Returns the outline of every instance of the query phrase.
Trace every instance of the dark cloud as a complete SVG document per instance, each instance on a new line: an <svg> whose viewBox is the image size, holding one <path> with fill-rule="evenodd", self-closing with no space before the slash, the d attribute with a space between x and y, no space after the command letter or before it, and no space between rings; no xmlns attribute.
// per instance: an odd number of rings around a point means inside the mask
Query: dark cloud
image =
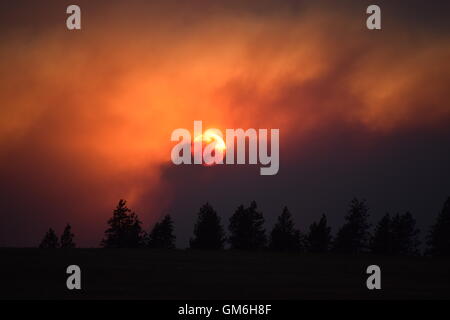
<svg viewBox="0 0 450 320"><path fill-rule="evenodd" d="M168 208L168 212L174 215L178 230L178 245L185 246L192 232L198 208L207 201L211 203L223 218L224 225L228 225L228 218L240 204L249 204L251 200L256 200L267 221L266 227L269 229L285 204L291 209L297 224L303 231L323 213L327 214L335 231L343 222L349 201L354 197L367 199L374 224L385 212L398 212L409 211L413 213L423 231L431 224L450 190L450 174L448 167L450 152L446 147L450 141L450 131L446 130L432 133L416 131L407 131L390 136L374 137L363 128L335 127L331 130L310 133L310 142L297 145L294 141L282 146L280 172L274 176L260 176L258 166L243 165L238 167L225 165L212 167L196 166L166 166L163 175L175 200ZM289 159L282 159L285 154L289 154Z"/></svg>

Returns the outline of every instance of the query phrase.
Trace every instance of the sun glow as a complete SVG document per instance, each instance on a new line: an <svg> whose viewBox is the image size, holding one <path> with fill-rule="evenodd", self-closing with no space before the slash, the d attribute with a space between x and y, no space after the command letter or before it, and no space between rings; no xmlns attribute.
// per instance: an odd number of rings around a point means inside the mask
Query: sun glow
<svg viewBox="0 0 450 320"><path fill-rule="evenodd" d="M215 142L214 150L219 151L224 152L226 149L226 145L222 137L222 135L218 130L214 129L208 129L202 134L195 137L194 142L197 141L201 141L208 144L211 143Z"/></svg>
<svg viewBox="0 0 450 320"><path fill-rule="evenodd" d="M217 129L208 129L202 134L196 136L193 142L201 142L202 146L200 152L200 158L203 159L203 150L209 146L210 150L217 156L222 160L226 150L226 144L224 140L221 132ZM211 162L205 160L204 165L208 166L216 164L215 160ZM193 151L194 156L197 154ZM195 146L193 149L195 150Z"/></svg>

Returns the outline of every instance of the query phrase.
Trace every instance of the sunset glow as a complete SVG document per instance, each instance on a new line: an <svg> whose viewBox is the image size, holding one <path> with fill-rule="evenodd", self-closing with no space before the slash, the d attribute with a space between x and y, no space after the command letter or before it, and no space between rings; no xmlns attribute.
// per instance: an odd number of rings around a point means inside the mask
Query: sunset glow
<svg viewBox="0 0 450 320"><path fill-rule="evenodd" d="M214 129L208 129L201 135L197 136L194 140L195 141L202 141L208 144L213 143L214 143L214 149L220 151L225 152L226 150L226 145L221 135L221 133Z"/></svg>
<svg viewBox="0 0 450 320"><path fill-rule="evenodd" d="M228 166L193 173L196 168L174 168L170 160L171 147L170 134L176 128L192 128L193 120L202 120L209 128L280 128L283 133L280 143L282 164L278 179L287 179L274 185L273 202L285 201L274 196L289 193L278 189L291 183L318 183L315 187L320 193L330 182L329 163L318 169L320 161L347 155L351 161L369 161L380 156L370 154L398 138L407 136L406 141L418 141L426 134L437 134L449 126L450 43L448 34L428 24L424 27L411 24L402 10L393 6L381 32L368 33L364 23L365 6L357 2L344 10L334 1L325 1L321 6L310 0L280 6L278 1L196 2L190 4L170 1L104 2L80 1L83 12L83 29L71 32L64 27L65 7L59 4L29 1L27 10L11 2L1 10L12 14L0 22L4 40L0 44L0 102L0 160L5 206L18 213L30 213L30 221L18 217L16 223L32 233L34 226L47 227L35 209L52 207L44 213L60 224L72 221L79 228L99 228L110 214L110 207L121 198L127 199L149 224L155 221L161 212L172 209L180 197L179 184L186 179L197 195L201 178L209 182L235 179ZM192 137L206 145L215 142L215 150L225 152L227 147L222 136L208 129L203 135ZM315 168L325 176L323 185L307 175ZM342 160L335 163L340 173L353 166ZM241 178L248 170L242 165L237 176ZM96 243L96 239L87 235L82 241ZM220 170L225 173L220 177L209 177ZM341 141L352 151L342 152ZM340 175L333 183L347 180ZM299 168L306 168L307 173L300 175ZM262 186L258 179L252 185ZM291 190L301 189L295 184ZM30 19L27 12L35 13Z"/></svg>

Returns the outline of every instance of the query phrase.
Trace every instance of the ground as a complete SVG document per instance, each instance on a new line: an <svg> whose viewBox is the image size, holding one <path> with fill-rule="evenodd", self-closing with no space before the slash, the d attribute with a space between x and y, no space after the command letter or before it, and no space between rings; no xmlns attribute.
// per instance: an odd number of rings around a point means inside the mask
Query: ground
<svg viewBox="0 0 450 320"><path fill-rule="evenodd" d="M0 270L2 277L0 289L0 299L144 299L286 299L290 300L305 299L450 299L450 259L435 259L420 257L388 257L365 255L358 256L260 252L254 253L225 251L221 252L204 252L185 250L162 251L147 249L12 249L0 249ZM66 267L73 264L80 266L82 274L82 289L70 291L66 288ZM382 289L369 291L366 287L366 267L372 264L380 265Z"/></svg>

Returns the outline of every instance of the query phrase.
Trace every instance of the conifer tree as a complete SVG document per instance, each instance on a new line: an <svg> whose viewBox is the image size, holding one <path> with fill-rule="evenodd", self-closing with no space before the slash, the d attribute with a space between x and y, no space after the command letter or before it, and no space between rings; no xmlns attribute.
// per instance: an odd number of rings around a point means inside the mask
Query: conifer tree
<svg viewBox="0 0 450 320"><path fill-rule="evenodd" d="M219 250L223 249L225 240L223 228L221 224L221 220L213 208L209 203L207 203L201 207L198 216L197 221L194 227L194 237L190 241L190 247L194 249Z"/></svg>
<svg viewBox="0 0 450 320"><path fill-rule="evenodd" d="M52 249L60 247L59 246L59 241L57 236L55 232L52 228L49 228L39 246L39 248L43 248L45 249L52 248Z"/></svg>
<svg viewBox="0 0 450 320"><path fill-rule="evenodd" d="M73 240L74 239L74 235L71 231L71 227L70 224L67 224L60 239L61 241L61 248L74 248L75 246L75 244Z"/></svg>

